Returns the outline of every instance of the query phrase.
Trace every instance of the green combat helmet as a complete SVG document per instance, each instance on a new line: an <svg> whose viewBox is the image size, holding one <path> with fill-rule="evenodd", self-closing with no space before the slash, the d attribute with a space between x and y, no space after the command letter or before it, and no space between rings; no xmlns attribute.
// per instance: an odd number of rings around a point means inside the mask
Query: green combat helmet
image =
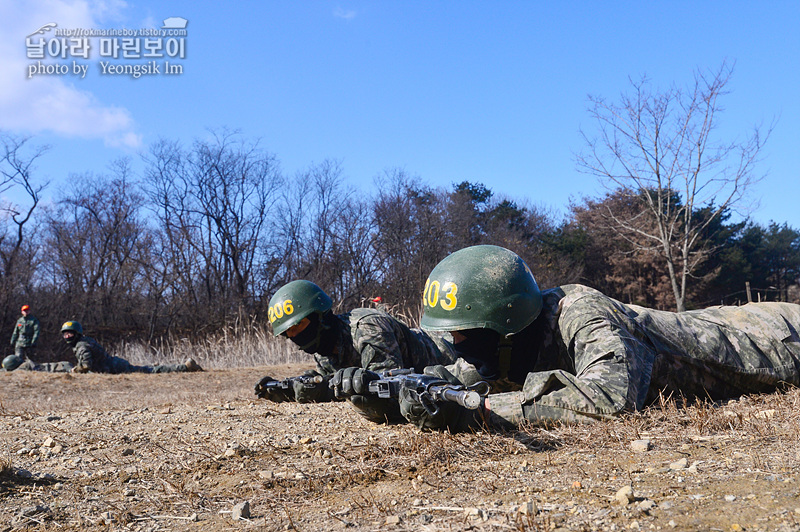
<svg viewBox="0 0 800 532"><path fill-rule="evenodd" d="M80 323L76 321L67 321L62 325L61 330L62 335L66 331L73 331L78 335L82 335L83 331L82 327Z"/></svg>
<svg viewBox="0 0 800 532"><path fill-rule="evenodd" d="M2 364L3 369L7 371L12 371L16 369L23 363L23 359L16 355L9 355L3 359Z"/></svg>
<svg viewBox="0 0 800 532"><path fill-rule="evenodd" d="M454 331L481 328L491 329L505 336L519 332L536 319L542 308L542 295L528 266L517 254L505 248L489 245L478 245L456 251L444 259L434 268L425 284L421 325L423 329L438 331Z"/></svg>
<svg viewBox="0 0 800 532"><path fill-rule="evenodd" d="M312 282L305 280L295 280L283 286L274 294L269 303L268 316L273 329L274 336L278 336L294 325L298 324L302 319L315 312L321 315L332 308L332 300L322 289Z"/></svg>

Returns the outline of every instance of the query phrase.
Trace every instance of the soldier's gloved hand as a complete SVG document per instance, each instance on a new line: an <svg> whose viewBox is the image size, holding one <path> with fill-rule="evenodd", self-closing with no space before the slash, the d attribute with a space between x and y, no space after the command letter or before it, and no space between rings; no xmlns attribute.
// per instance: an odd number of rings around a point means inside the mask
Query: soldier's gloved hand
<svg viewBox="0 0 800 532"><path fill-rule="evenodd" d="M255 386L255 392L258 397L275 402L293 401L295 398L292 390L291 395L288 391L278 387L269 387L267 383L274 382L279 382L276 380L269 376L264 376Z"/></svg>
<svg viewBox="0 0 800 532"><path fill-rule="evenodd" d="M370 382L381 378L380 374L361 368L352 367L337 371L332 378L330 385L337 397L347 397L358 413L371 421L378 423L389 422L398 422L403 420L397 401L390 399L383 399L369 393L368 388Z"/></svg>
<svg viewBox="0 0 800 532"><path fill-rule="evenodd" d="M460 358L453 364L447 366L439 365L425 367L422 372L427 375L436 376L453 384L461 384L470 386L486 379L483 375L481 375L474 365Z"/></svg>
<svg viewBox="0 0 800 532"><path fill-rule="evenodd" d="M478 410L470 410L452 402L443 401L437 403L438 411L435 415L431 415L422 403L416 390L405 386L400 389L398 401L400 412L405 419L422 430L442 430L446 429L453 433L462 432L478 429L482 424L481 413L483 409L483 403Z"/></svg>
<svg viewBox="0 0 800 532"><path fill-rule="evenodd" d="M334 393L329 386L330 376L325 377L314 371L311 370L304 373L302 377L307 377L312 378L321 376L320 383L310 382L303 383L299 379L292 382L292 386L295 400L300 403L323 402L328 402L334 399Z"/></svg>
<svg viewBox="0 0 800 532"><path fill-rule="evenodd" d="M330 387L337 398L342 398L349 397L353 395L364 395L368 394L368 387L370 382L381 378L379 374L362 368L354 367L349 367L337 371L330 380Z"/></svg>

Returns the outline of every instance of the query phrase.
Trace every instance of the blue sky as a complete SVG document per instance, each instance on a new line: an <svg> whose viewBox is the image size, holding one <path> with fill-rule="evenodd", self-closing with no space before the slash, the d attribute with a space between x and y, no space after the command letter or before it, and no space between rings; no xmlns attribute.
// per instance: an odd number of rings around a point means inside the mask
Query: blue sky
<svg viewBox="0 0 800 532"><path fill-rule="evenodd" d="M800 228L800 149L797 130L800 123L800 1L745 2L729 1L622 2L330 1L201 2L21 0L0 2L0 129L52 147L39 161L38 172L51 181L51 195L73 174L104 173L110 162L124 155L134 158L160 137L189 143L212 128L238 129L277 157L285 174L291 175L325 159L339 159L350 184L367 194L374 193L374 177L387 169L401 167L430 185L446 187L464 180L484 183L497 194L563 211L571 198L602 193L596 178L577 172L574 157L583 147L579 129L593 127L587 111L589 94L615 99L629 87L628 78L647 74L657 87L689 84L694 69L716 69L726 60L736 64L720 120L719 138L742 138L752 126L778 119L757 171L769 175L751 190L751 200L760 205L751 216L761 224L772 220ZM87 77L44 75L27 78L26 36L52 21L62 28L159 28L168 16L188 19L183 74L142 76L100 75L99 57L91 53Z"/></svg>

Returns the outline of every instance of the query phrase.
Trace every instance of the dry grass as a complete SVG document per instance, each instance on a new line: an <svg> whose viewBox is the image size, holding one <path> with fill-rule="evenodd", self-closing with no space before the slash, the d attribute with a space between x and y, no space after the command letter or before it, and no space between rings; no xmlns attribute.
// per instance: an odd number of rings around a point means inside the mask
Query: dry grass
<svg viewBox="0 0 800 532"><path fill-rule="evenodd" d="M182 361L189 357L194 358L202 367L210 369L232 368L301 363L311 361L311 357L303 353L287 340L283 338L275 338L263 328L248 328L244 330L229 328L216 335L194 341L187 338L171 338L150 344L140 342L124 343L115 346L109 351L137 365L167 364Z"/></svg>

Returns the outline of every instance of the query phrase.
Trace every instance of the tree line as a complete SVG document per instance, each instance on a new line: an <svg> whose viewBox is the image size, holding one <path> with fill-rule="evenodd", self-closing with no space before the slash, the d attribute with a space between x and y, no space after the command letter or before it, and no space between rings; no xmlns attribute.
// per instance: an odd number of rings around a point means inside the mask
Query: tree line
<svg viewBox="0 0 800 532"><path fill-rule="evenodd" d="M340 161L326 160L285 176L276 157L254 140L224 129L186 145L166 138L153 143L142 156L142 170L134 172L131 160L117 159L103 175L73 175L46 206L41 195L48 185L36 172L36 162L47 152L29 139L0 132L0 191L4 196L0 234L0 323L9 336L21 303L30 304L42 321L46 342L55 347L59 323L68 319L80 320L95 334L120 339L201 338L234 328L264 327L269 296L284 283L300 278L312 280L332 295L338 312L369 304L377 298L393 313L413 324L421 312L421 294L427 274L449 253L469 245L496 244L513 250L527 261L542 288L577 282L592 286L621 301L666 310L680 310L752 300L800 301L800 232L784 223L762 225L732 215L742 206L745 191L761 178L756 172L760 152L771 129L756 128L741 140L727 143L714 136L733 67L725 63L716 71L696 71L692 85L655 90L648 79L631 80L631 89L616 102L591 96L589 114L596 127L582 132L586 148L576 156L577 170L595 176L608 187L604 196L573 200L564 216L519 197L501 194L478 181L464 181L447 188L432 187L402 168L390 168L375 178L376 192L368 194L347 184Z"/></svg>
<svg viewBox="0 0 800 532"><path fill-rule="evenodd" d="M448 253L469 245L495 244L514 250L528 262L542 288L577 282L587 284L625 302L675 310L675 302L666 270L653 252L636 245L635 237L608 224L608 213L644 227L653 222L641 214L651 192L634 193L620 188L600 198L586 198L570 206L566 218L521 199L502 196L481 183L464 181L447 189L431 187L402 169L389 169L377 178L377 193L371 196L348 185L339 162L326 160L292 176L282 175L276 157L243 136L225 132L185 147L174 141L158 141L145 154L143 175L132 174L130 160L117 160L106 174L73 176L51 204L42 207L41 194L45 184L38 181L33 162L45 152L29 146L29 140L5 136L2 167L6 197L13 192L20 201L6 204L0 247L0 295L3 305L3 330L10 333L21 303L31 304L43 323L46 341L56 342L59 323L76 318L101 335L149 340L170 335L203 336L233 325L264 324L269 297L279 286L298 277L314 281L331 294L340 312L364 305L377 296L395 313L413 324L420 314L420 297L427 274ZM707 253L694 272L687 293L688 307L744 301L745 282L764 300L796 300L800 265L800 232L786 225L731 221L726 212L705 228L701 240ZM708 216L708 207L694 209L696 219Z"/></svg>

